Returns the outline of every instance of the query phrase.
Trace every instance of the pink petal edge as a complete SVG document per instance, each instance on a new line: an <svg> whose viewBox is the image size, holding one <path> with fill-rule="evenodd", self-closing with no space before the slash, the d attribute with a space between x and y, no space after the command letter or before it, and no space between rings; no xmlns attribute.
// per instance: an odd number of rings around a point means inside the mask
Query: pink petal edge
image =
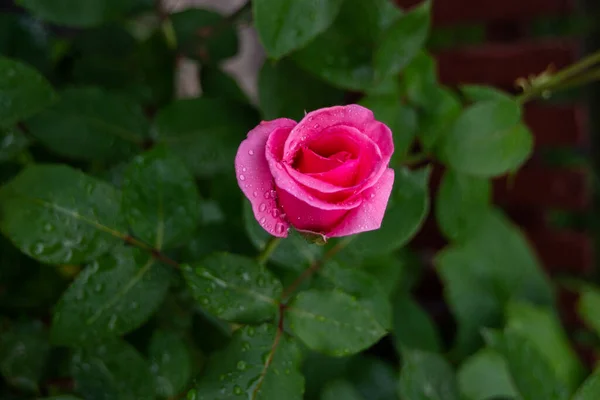
<svg viewBox="0 0 600 400"><path fill-rule="evenodd" d="M363 192L363 201L361 205L348 213L342 221L333 229L324 235L327 237L336 237L347 236L363 232L375 230L380 228L387 206L394 182L394 169L387 168L377 183L372 187Z"/></svg>
<svg viewBox="0 0 600 400"><path fill-rule="evenodd" d="M297 123L293 120L281 118L270 121L265 121L249 132L246 139L240 144L235 159L235 165L236 177L241 190L251 203L254 216L261 226L270 234L277 237L287 237L289 223L281 217L283 212L279 207L275 197L271 193L275 194L274 180L269 167L265 153L267 140L272 133L284 131L290 132Z"/></svg>

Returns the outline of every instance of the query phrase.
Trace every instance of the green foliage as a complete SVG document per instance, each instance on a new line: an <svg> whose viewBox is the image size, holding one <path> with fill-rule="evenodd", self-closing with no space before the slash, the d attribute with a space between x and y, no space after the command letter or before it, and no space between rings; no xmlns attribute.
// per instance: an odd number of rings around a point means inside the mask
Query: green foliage
<svg viewBox="0 0 600 400"><path fill-rule="evenodd" d="M166 9L153 0L18 0L19 14L0 12L0 394L2 400L131 400L135 399L366 400L597 400L600 396L600 373L589 371L574 349L597 351L600 335L600 290L592 278L579 287L578 312L585 325L574 331L562 323L554 299L555 283L546 277L524 235L492 202L492 178L516 173L533 152L532 136L523 122L523 107L536 93L518 97L484 85L441 86L432 46L448 40L430 35L433 0L402 11L393 0L251 0L228 15L201 8ZM363 105L392 130L394 183L380 229L314 243L291 223L286 238L274 239L257 221L235 175L234 160L241 142L260 121L286 117L300 122L310 110L353 103ZM254 29L263 48L254 52L261 67L256 77L233 76L230 63L245 51L247 27ZM425 239L436 226L449 243L438 252L410 243L421 230ZM279 201L282 192L266 182L255 195ZM350 188L364 212L374 203ZM255 164L248 173L268 175L267 165ZM333 192L327 195L334 209L344 199ZM187 78L180 75L192 62L199 69ZM180 98L179 92L192 93L197 79L202 93ZM442 284L443 291L428 286L436 281ZM545 86L558 75L544 77Z"/></svg>
<svg viewBox="0 0 600 400"><path fill-rule="evenodd" d="M245 323L256 323L275 318L278 309L277 300L282 290L281 283L267 270L252 259L225 253L217 253L192 266L184 266L183 271L185 279L191 290L193 296L200 306L216 316L227 321Z"/></svg>
<svg viewBox="0 0 600 400"><path fill-rule="evenodd" d="M267 53L271 58L280 58L288 53L305 45L329 27L335 18L344 0L327 0L316 2L300 2L292 0L257 0L252 3L256 28Z"/></svg>
<svg viewBox="0 0 600 400"><path fill-rule="evenodd" d="M11 125L28 117L34 114L50 104L54 101L56 96L53 90L45 78L34 69L22 63L8 58L0 57L0 71L2 71L2 75L0 75L0 126L6 126Z"/></svg>
<svg viewBox="0 0 600 400"><path fill-rule="evenodd" d="M365 305L346 293L339 291L308 290L300 293L292 301L287 311L287 318L294 333L310 348L334 356L342 356L356 353L372 345L386 334L385 329Z"/></svg>

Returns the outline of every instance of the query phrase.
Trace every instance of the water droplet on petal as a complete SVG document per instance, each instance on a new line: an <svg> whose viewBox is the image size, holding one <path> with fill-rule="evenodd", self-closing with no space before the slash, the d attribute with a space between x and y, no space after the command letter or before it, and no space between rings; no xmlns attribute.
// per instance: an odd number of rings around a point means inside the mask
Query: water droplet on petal
<svg viewBox="0 0 600 400"><path fill-rule="evenodd" d="M271 213L273 217L273 218L277 218L279 216L280 212L277 208L274 208L271 212Z"/></svg>
<svg viewBox="0 0 600 400"><path fill-rule="evenodd" d="M265 203L261 203L259 207L259 211L262 212L264 212L266 209L266 205Z"/></svg>
<svg viewBox="0 0 600 400"><path fill-rule="evenodd" d="M249 150L248 153L250 156L254 155L254 151L253 150Z"/></svg>
<svg viewBox="0 0 600 400"><path fill-rule="evenodd" d="M239 177L240 180L243 181L246 179L244 175L242 174L240 174Z"/></svg>
<svg viewBox="0 0 600 400"><path fill-rule="evenodd" d="M372 192L370 195L370 198L374 198L375 196L374 192L373 194Z"/></svg>
<svg viewBox="0 0 600 400"><path fill-rule="evenodd" d="M256 191L254 191L253 194L254 197L258 197L258 192Z"/></svg>
<svg viewBox="0 0 600 400"><path fill-rule="evenodd" d="M278 169L283 170L283 165L282 167L281 163L277 163L276 166Z"/></svg>
<svg viewBox="0 0 600 400"><path fill-rule="evenodd" d="M261 223L259 224L264 224L266 222L266 218L264 216L259 222Z"/></svg>
<svg viewBox="0 0 600 400"><path fill-rule="evenodd" d="M242 169L242 172L246 172L247 170L244 166Z"/></svg>
<svg viewBox="0 0 600 400"><path fill-rule="evenodd" d="M283 234L286 230L286 229L285 225L281 223L277 223L276 226L275 231L276 229L276 233L281 234Z"/></svg>

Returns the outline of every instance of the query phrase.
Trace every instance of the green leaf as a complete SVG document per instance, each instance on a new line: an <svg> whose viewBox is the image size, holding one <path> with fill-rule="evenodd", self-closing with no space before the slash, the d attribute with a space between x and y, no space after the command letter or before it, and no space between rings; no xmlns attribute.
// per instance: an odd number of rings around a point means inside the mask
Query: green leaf
<svg viewBox="0 0 600 400"><path fill-rule="evenodd" d="M580 293L577 307L578 309L578 313L586 324L595 331L597 335L600 335L600 290L597 286L587 285L582 289Z"/></svg>
<svg viewBox="0 0 600 400"><path fill-rule="evenodd" d="M408 267L396 254L387 254L385 255L370 257L361 262L360 267L361 270L374 277L379 283L385 294L389 297L397 287L400 282L406 281L409 274ZM351 262L354 260L351 259L344 262ZM343 255L339 258L343 260Z"/></svg>
<svg viewBox="0 0 600 400"><path fill-rule="evenodd" d="M400 72L406 65L410 63L423 47L428 34L430 23L430 1L425 1L395 22L383 33L374 55L374 62L375 74L378 79L382 79L387 76L394 75Z"/></svg>
<svg viewBox="0 0 600 400"><path fill-rule="evenodd" d="M371 346L386 334L385 328L380 324L370 310L360 302L349 295L340 291L309 290L300 293L293 299L286 311L287 319L293 332L311 349L334 356L345 356L359 352Z"/></svg>
<svg viewBox="0 0 600 400"><path fill-rule="evenodd" d="M363 400L363 398L360 394L348 381L342 380L337 380L329 383L324 389L320 398L322 400L337 400L341 399L348 400Z"/></svg>
<svg viewBox="0 0 600 400"><path fill-rule="evenodd" d="M489 348L484 348L466 360L461 366L458 372L458 379L461 393L469 400L484 400L497 398L520 399L511 377L505 360L499 353Z"/></svg>
<svg viewBox="0 0 600 400"><path fill-rule="evenodd" d="M243 323L257 323L272 319L276 316L278 309L278 298L282 291L282 285L271 273L254 260L241 256L225 253L217 253L192 266L183 267L183 273L195 299L201 307L220 318L229 321Z"/></svg>
<svg viewBox="0 0 600 400"><path fill-rule="evenodd" d="M477 228L481 221L489 210L491 197L491 183L485 179L459 173L452 170L446 170L442 178L436 200L436 216L439 228L448 239L454 241L462 241L469 237Z"/></svg>
<svg viewBox="0 0 600 400"><path fill-rule="evenodd" d="M124 341L116 339L99 345L80 349L73 355L71 362L71 373L75 382L75 390L87 400L122 399L138 399L151 400L155 399L153 380L147 361L130 345Z"/></svg>
<svg viewBox="0 0 600 400"><path fill-rule="evenodd" d="M246 137L247 132L255 126L256 122L255 116L250 108L241 104L220 99L199 98L176 101L160 111L155 120L155 125L158 143L164 143L183 159L192 172L196 175L206 177L225 172L233 172L234 166L233 160L240 142Z"/></svg>
<svg viewBox="0 0 600 400"><path fill-rule="evenodd" d="M440 89L437 82L437 73L435 60L428 52L420 51L403 70L401 82L402 86L408 100L412 105L420 107L427 110L432 108L432 102L436 99L432 99L431 95Z"/></svg>
<svg viewBox="0 0 600 400"><path fill-rule="evenodd" d="M511 100L511 97L506 93L492 87L476 85L460 85L460 90L463 95L467 100L471 102L494 101Z"/></svg>
<svg viewBox="0 0 600 400"><path fill-rule="evenodd" d="M243 103L251 103L248 97L240 87L234 77L231 76L218 67L209 65L202 65L200 75L200 79L203 96L233 100Z"/></svg>
<svg viewBox="0 0 600 400"><path fill-rule="evenodd" d="M518 123L521 115L521 110L516 101L502 100L478 102L466 109L456 120L445 137L441 150L441 155L447 164L457 171L483 177L494 177L517 169L530 155L533 149L533 141L531 133L524 125Z"/></svg>
<svg viewBox="0 0 600 400"><path fill-rule="evenodd" d="M64 263L77 264L96 259L122 241L125 236L122 232L124 223L120 213L120 193L111 186L69 167L60 165L38 165L25 168L17 177L0 189L0 229L22 252L44 263L57 264Z"/></svg>
<svg viewBox="0 0 600 400"><path fill-rule="evenodd" d="M377 0L366 2L359 0L345 0L338 16L331 27L302 49L295 53L292 57L296 63L306 70L334 85L341 88L360 91L371 88L374 83L374 73L372 65L373 49L383 31L400 16L401 11L388 0Z"/></svg>
<svg viewBox="0 0 600 400"><path fill-rule="evenodd" d="M156 264L153 258L140 250L129 247L121 246L109 254L99 259L82 271L61 298L54 311L51 339L54 344L68 346L98 342L103 339L122 335L142 325L154 312L163 300L169 285L169 276L164 266Z"/></svg>
<svg viewBox="0 0 600 400"><path fill-rule="evenodd" d="M553 290L522 233L499 212L493 209L483 219L480 226L464 243L450 246L438 254L435 260L435 264L445 286L445 296L458 322L458 331L456 339L456 351L461 354L467 354L476 350L481 341L479 332L482 327L495 327L501 324L505 307L511 300L527 300L535 304L552 306L553 300Z"/></svg>
<svg viewBox="0 0 600 400"><path fill-rule="evenodd" d="M37 400L80 400L80 398L70 395L57 395L59 396L45 397Z"/></svg>
<svg viewBox="0 0 600 400"><path fill-rule="evenodd" d="M302 119L307 111L315 110L323 107L336 105L343 102L344 92L328 85L305 72L287 60L282 60L276 63L266 61L259 72L258 91L261 109L264 119L269 120L282 117L298 120Z"/></svg>
<svg viewBox="0 0 600 400"><path fill-rule="evenodd" d="M290 0L254 0L253 5L253 15L256 28L262 43L268 55L272 58L279 58L307 44L331 25L340 10L343 0L328 0L313 2Z"/></svg>
<svg viewBox="0 0 600 400"><path fill-rule="evenodd" d="M332 290L339 289L352 296L377 319L380 325L387 329L391 329L392 317L392 310L390 302L382 287L376 278L361 270L340 265L336 262L330 261L320 270L320 276L326 279L327 283L320 288Z"/></svg>
<svg viewBox="0 0 600 400"><path fill-rule="evenodd" d="M399 94L391 94L389 95L373 95L367 96L360 100L360 104L373 111L376 119L386 124L392 130L394 143L394 152L391 163L396 166L398 162L405 158L417 134L417 113L413 108L403 105Z"/></svg>
<svg viewBox="0 0 600 400"><path fill-rule="evenodd" d="M8 126L18 122L35 114L55 101L56 95L50 85L43 76L32 68L19 62L6 58L0 56L0 126Z"/></svg>
<svg viewBox="0 0 600 400"><path fill-rule="evenodd" d="M290 230L287 238L282 239L271 255L270 260L279 265L295 271L301 271L318 260L323 253L323 247L314 245L305 240L296 230ZM254 216L250 203L244 199L243 209L244 215L244 225L249 238L259 252L262 252L265 248L272 236L262 228Z"/></svg>
<svg viewBox="0 0 600 400"><path fill-rule="evenodd" d="M49 74L51 69L50 50L54 37L47 27L35 20L31 15L12 13L0 13L0 55L20 61L33 67L39 72L45 75Z"/></svg>
<svg viewBox="0 0 600 400"><path fill-rule="evenodd" d="M257 327L247 326L240 328L235 332L231 341L226 348L214 354L209 360L204 375L200 378L196 388L188 393L188 398L199 400L223 400L242 397L252 400L270 400L274 399L301 400L304 389L304 379L298 370L301 354L294 339L281 332L277 332L276 328L272 325L265 324Z"/></svg>
<svg viewBox="0 0 600 400"><path fill-rule="evenodd" d="M502 333L489 330L484 333L487 344L502 355L506 360L512 379L520 394L524 400L537 400L541 399L554 400L564 400L568 398L568 390L560 380L549 363L533 342L516 332L506 331Z"/></svg>
<svg viewBox="0 0 600 400"><path fill-rule="evenodd" d="M7 330L3 330L0 336L0 372L7 383L16 388L30 392L38 392L38 382L41 377L45 367L50 348L47 332L41 322L37 321L22 321L13 323Z"/></svg>
<svg viewBox="0 0 600 400"><path fill-rule="evenodd" d="M574 391L584 377L584 369L576 354L571 347L567 336L562 327L559 318L548 308L543 308L522 302L511 302L507 308L507 327L511 332L515 332L530 340L540 353L544 355L560 380L570 391Z"/></svg>
<svg viewBox="0 0 600 400"><path fill-rule="evenodd" d="M378 357L365 355L354 356L348 366L347 378L355 387L365 400L381 400L396 399L398 395L398 371L387 362Z"/></svg>
<svg viewBox="0 0 600 400"><path fill-rule="evenodd" d="M581 386L576 392L572 398L572 400L595 400L600 398L600 368L597 368L584 382Z"/></svg>
<svg viewBox="0 0 600 400"><path fill-rule="evenodd" d="M460 114L462 109L461 104L456 95L450 89L434 86L434 89L424 94L427 100L421 107L425 107L420 110L418 136L423 147L426 152L434 152L443 144L443 140L447 136L449 128Z"/></svg>
<svg viewBox="0 0 600 400"><path fill-rule="evenodd" d="M157 147L152 150L135 158L126 173L123 184L123 211L130 227L137 237L147 243L151 243L157 249L168 248L183 242L191 237L200 220L200 197L193 177L179 158L174 156L165 147Z"/></svg>
<svg viewBox="0 0 600 400"><path fill-rule="evenodd" d="M170 331L160 330L156 330L152 336L148 352L149 354L150 370L155 379L156 395L169 398L176 396L185 389L191 377L192 369L192 364L191 355L187 345L183 339L177 334Z"/></svg>
<svg viewBox="0 0 600 400"><path fill-rule="evenodd" d="M409 294L400 289L392 299L393 315L393 328L392 332L395 339L396 347L400 353L405 349L414 349L432 352L439 352L441 349L441 340L439 334L435 325L428 314L413 300Z"/></svg>
<svg viewBox="0 0 600 400"><path fill-rule="evenodd" d="M6 128L0 127L0 162L11 161L27 148L29 141L25 135L19 130L15 128Z"/></svg>
<svg viewBox="0 0 600 400"><path fill-rule="evenodd" d="M410 240L417 232L428 212L429 204L428 183L431 170L428 166L419 170L412 171L406 168L396 169L394 187L388 203L387 209L380 229L359 234L347 249L358 256L377 255L391 252L398 249Z"/></svg>
<svg viewBox="0 0 600 400"><path fill-rule="evenodd" d="M216 64L223 60L234 56L238 51L238 36L235 28L235 24L227 23L222 15L211 11L195 8L171 14L170 18L176 35L178 46L185 55L193 59L210 64Z"/></svg>
<svg viewBox="0 0 600 400"><path fill-rule="evenodd" d="M124 158L133 154L144 142L149 130L149 124L146 120L141 109L138 105L123 97L114 95L97 88L69 88L61 93L61 97L57 103L27 121L26 124L31 134L46 147L59 155L74 159L85 160Z"/></svg>
<svg viewBox="0 0 600 400"><path fill-rule="evenodd" d="M58 0L51 2L44 0L17 0L18 4L25 8L37 17L55 24L84 28L99 25L102 23L116 18L122 16L132 8L135 4L135 0L98 0L91 2L82 2L78 0Z"/></svg>
<svg viewBox="0 0 600 400"><path fill-rule="evenodd" d="M409 350L404 353L401 371L399 388L402 398L413 400L456 400L460 399L456 379L451 367L441 356L436 354L418 350Z"/></svg>

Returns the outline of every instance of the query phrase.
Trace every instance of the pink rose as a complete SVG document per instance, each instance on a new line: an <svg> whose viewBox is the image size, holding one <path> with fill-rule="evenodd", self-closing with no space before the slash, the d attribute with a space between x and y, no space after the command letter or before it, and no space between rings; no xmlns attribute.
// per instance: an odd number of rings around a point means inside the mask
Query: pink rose
<svg viewBox="0 0 600 400"><path fill-rule="evenodd" d="M387 167L394 150L391 130L384 124L375 120L372 111L357 105L347 105L320 109L307 114L299 123L283 118L263 122L251 131L239 147L235 161L236 174L240 188L251 203L255 218L266 231L277 237L286 237L290 225L298 230L317 233L326 237L338 237L378 229L381 225L394 180L394 171Z"/></svg>

